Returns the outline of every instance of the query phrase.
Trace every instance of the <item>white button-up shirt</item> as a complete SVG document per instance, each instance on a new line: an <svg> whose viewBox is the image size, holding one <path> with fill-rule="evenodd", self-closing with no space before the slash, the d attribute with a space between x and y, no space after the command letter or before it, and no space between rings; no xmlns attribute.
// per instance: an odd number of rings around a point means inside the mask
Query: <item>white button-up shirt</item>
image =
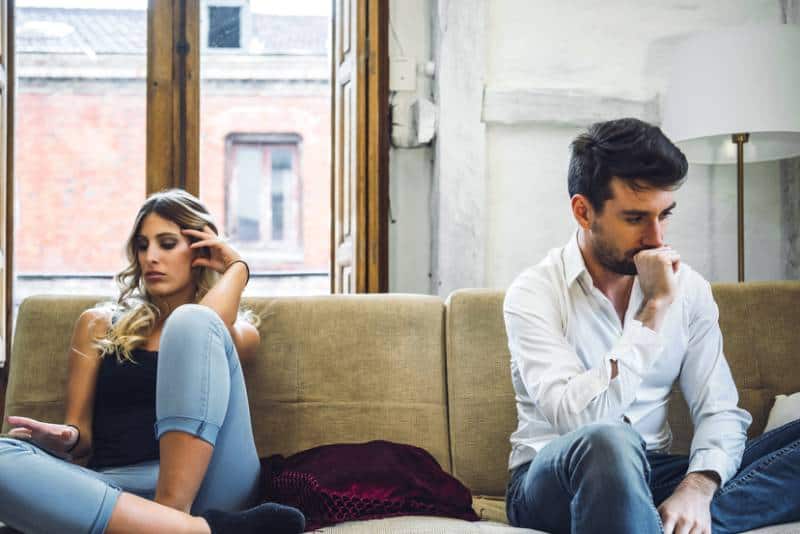
<svg viewBox="0 0 800 534"><path fill-rule="evenodd" d="M723 485L739 468L751 416L737 406L738 396L724 353L717 308L708 282L684 263L677 274L679 294L669 308L658 334L634 319L644 298L636 276L622 324L612 302L594 286L578 246L576 233L564 248L551 250L542 262L519 275L508 290L504 301L504 315L511 357L511 370L519 423L511 438L510 470L530 460L551 440L591 422L628 420L646 441L648 451L668 452L672 436L667 420L667 407L672 384L678 379L696 429L691 445L689 472L709 470L718 473ZM618 375L611 380L611 360L618 361Z"/></svg>

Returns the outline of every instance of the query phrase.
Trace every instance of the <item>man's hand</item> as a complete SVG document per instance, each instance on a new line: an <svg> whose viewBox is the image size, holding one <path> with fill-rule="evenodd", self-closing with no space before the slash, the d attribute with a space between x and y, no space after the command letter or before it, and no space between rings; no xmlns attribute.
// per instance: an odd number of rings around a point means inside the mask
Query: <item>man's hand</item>
<svg viewBox="0 0 800 534"><path fill-rule="evenodd" d="M663 524L664 534L711 534L711 527L710 504L718 485L716 473L708 473L694 472L688 474L675 490L672 495L661 504L658 509Z"/></svg>
<svg viewBox="0 0 800 534"><path fill-rule="evenodd" d="M670 247L666 246L658 248L643 250L633 257L636 266L640 285L645 301L654 301L669 304L674 300L677 292L677 283L675 275L678 269L680 261L680 255Z"/></svg>
<svg viewBox="0 0 800 534"><path fill-rule="evenodd" d="M633 259L636 265L639 278L639 282L643 295L642 307L637 314L636 319L652 330L658 331L669 306L674 300L677 293L677 282L676 275L680 262L680 255L670 247L660 247L660 248L644 250L635 255Z"/></svg>

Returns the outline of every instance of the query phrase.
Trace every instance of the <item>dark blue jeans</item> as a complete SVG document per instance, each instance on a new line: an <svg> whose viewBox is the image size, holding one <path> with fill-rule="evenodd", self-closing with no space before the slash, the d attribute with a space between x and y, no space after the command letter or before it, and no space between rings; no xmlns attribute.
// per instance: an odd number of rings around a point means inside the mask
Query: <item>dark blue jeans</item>
<svg viewBox="0 0 800 534"><path fill-rule="evenodd" d="M542 530L553 533L661 533L663 527L656 507L669 497L686 473L689 461L687 456L646 453L644 441L630 425L623 423L599 423L589 425L560 437L550 443L539 452L533 461L514 469L508 487L506 505L511 525ZM740 469L732 479L716 492L711 505L713 534L723 534L746 531L769 525L800 520L800 420L796 420L749 441L746 446Z"/></svg>

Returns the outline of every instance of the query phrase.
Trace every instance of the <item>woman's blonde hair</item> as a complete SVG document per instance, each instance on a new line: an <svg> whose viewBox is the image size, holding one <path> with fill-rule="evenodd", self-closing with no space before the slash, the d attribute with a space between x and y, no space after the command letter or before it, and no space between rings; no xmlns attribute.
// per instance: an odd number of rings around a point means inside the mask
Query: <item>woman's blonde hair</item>
<svg viewBox="0 0 800 534"><path fill-rule="evenodd" d="M138 212L125 248L129 265L115 276L121 294L115 302L106 303L103 307L111 309L112 320L106 335L94 341L102 356L115 353L119 359L133 361L131 352L144 344L160 316L160 311L153 302L144 285L142 268L137 259L137 238L146 215L154 213L176 224L182 229L202 230L207 224L218 235L217 227L207 209L196 197L182 189L170 189L155 193L148 197ZM220 275L210 267L192 267L192 277L196 286L196 291L193 302L199 302L218 280ZM243 310L240 315L257 326L260 321L254 313Z"/></svg>

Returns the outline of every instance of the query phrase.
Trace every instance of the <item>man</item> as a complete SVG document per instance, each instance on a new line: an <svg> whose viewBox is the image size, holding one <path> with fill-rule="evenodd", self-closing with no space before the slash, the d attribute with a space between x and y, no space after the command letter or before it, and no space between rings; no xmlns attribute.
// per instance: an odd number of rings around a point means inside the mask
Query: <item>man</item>
<svg viewBox="0 0 800 534"><path fill-rule="evenodd" d="M633 118L595 124L573 141L568 181L572 212L579 227L564 248L552 250L542 262L519 275L507 292L504 306L519 424L512 435L507 510L511 524L558 533L719 533L745 531L765 525L800 519L800 421L792 422L745 445L751 415L737 407L738 395L723 353L717 310L708 282L685 264L665 240L665 231L676 204L673 197L688 171L685 156L655 127ZM678 380L696 427L689 457L668 454L672 436L667 422L667 404L673 382Z"/></svg>

